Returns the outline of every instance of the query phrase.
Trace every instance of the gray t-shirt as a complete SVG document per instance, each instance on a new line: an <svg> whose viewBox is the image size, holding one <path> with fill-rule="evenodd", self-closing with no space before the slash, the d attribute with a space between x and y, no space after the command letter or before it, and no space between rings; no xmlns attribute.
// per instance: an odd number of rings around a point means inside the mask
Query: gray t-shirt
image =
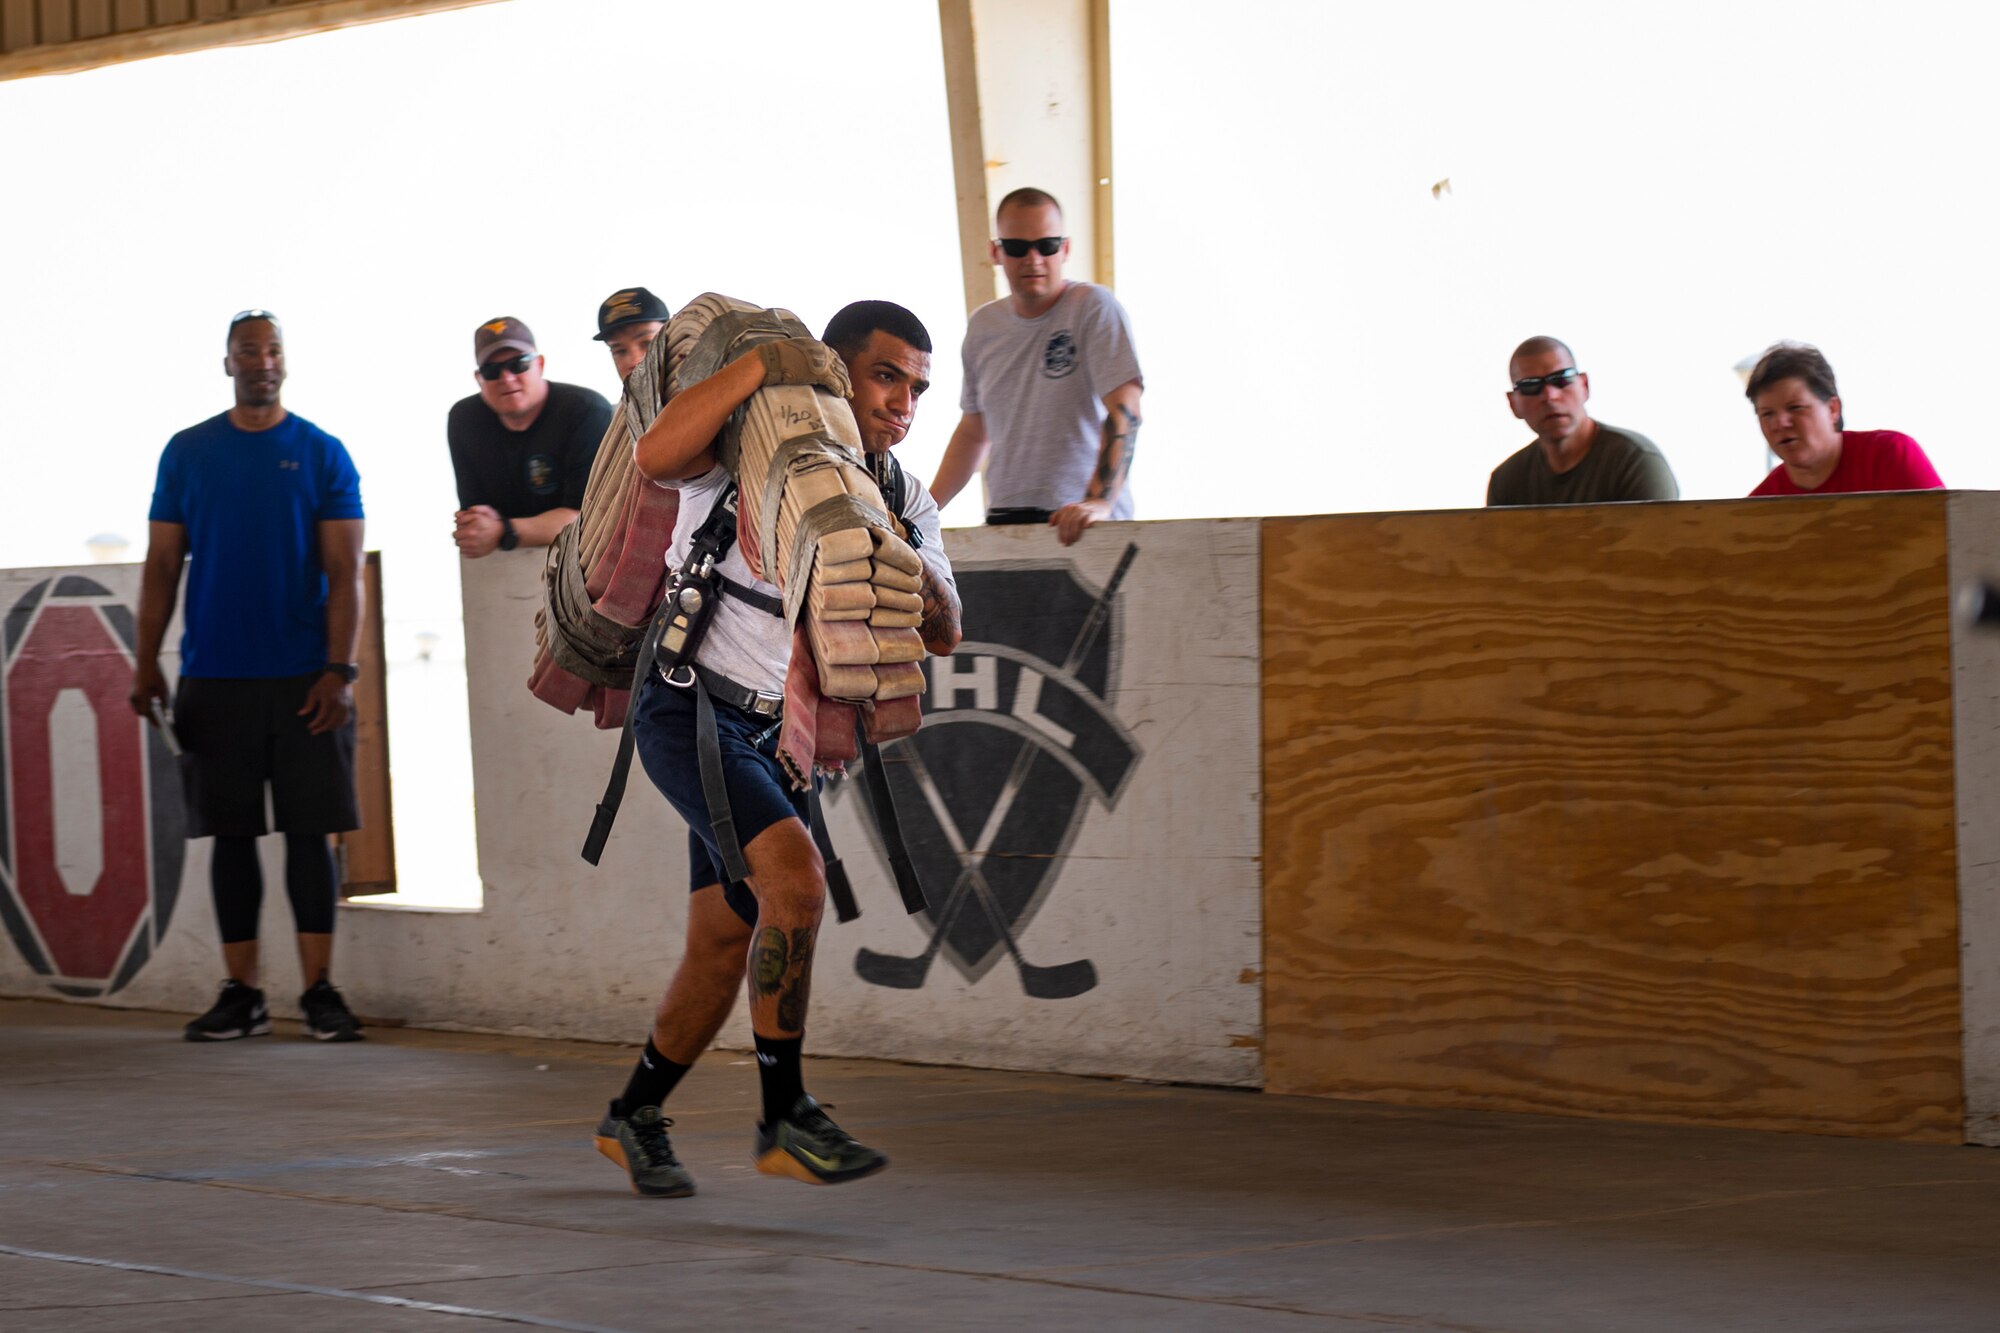
<svg viewBox="0 0 2000 1333"><path fill-rule="evenodd" d="M1035 319L1021 319L1005 299L988 303L971 314L963 347L962 411L984 416L991 445L986 471L987 503L994 508L1025 507L1052 510L1084 498L1099 458L1105 394L1141 376L1127 313L1106 287L1072 281L1052 308ZM1113 505L1112 518L1129 520L1135 512L1129 479Z"/></svg>
<svg viewBox="0 0 2000 1333"><path fill-rule="evenodd" d="M695 656L701 665L747 687L774 693L782 692L791 654L792 632L782 617L774 616L731 596L721 597ZM681 491L675 530L667 552L668 569L677 568L686 560L691 544L733 475L719 464L701 476L677 482L654 483ZM955 580L943 547L940 511L928 491L914 475L905 470L905 501L902 518L923 535L918 556L942 583L955 590ZM728 578L774 598L782 598L780 590L770 582L753 576L738 544L730 547L718 569Z"/></svg>
<svg viewBox="0 0 2000 1333"><path fill-rule="evenodd" d="M1557 474L1550 468L1538 442L1532 442L1504 461L1490 476L1486 506L1530 506L1679 499L1677 482L1662 452L1645 436L1599 423L1596 439L1582 461L1568 472Z"/></svg>

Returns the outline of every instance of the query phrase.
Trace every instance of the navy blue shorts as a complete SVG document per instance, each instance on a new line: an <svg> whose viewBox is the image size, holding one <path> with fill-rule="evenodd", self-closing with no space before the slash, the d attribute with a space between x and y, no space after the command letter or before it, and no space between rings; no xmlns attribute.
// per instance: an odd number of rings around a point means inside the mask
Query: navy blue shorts
<svg viewBox="0 0 2000 1333"><path fill-rule="evenodd" d="M747 884L726 882L702 785L696 739L696 702L692 690L666 685L654 674L639 692L633 721L637 752L650 779L689 825L690 891L723 883L726 901L743 921L755 925L758 907ZM808 793L792 789L776 756L777 730L773 719L759 716L713 700L724 780L739 843L746 847L763 831L789 817L809 824Z"/></svg>

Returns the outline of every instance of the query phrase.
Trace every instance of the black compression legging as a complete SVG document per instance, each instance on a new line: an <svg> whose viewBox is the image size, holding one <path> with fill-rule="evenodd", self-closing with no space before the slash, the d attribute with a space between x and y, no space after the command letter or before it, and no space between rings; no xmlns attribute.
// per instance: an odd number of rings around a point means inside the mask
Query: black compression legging
<svg viewBox="0 0 2000 1333"><path fill-rule="evenodd" d="M211 862L211 883L221 941L226 944L256 940L263 895L263 881L254 837L216 837ZM286 887L298 933L332 933L334 923L336 873L332 851L323 835L286 834Z"/></svg>

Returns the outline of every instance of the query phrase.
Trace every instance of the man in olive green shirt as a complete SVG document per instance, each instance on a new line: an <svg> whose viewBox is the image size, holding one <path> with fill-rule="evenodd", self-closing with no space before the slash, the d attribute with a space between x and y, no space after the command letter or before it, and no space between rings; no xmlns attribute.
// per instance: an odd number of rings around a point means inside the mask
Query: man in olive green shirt
<svg viewBox="0 0 2000 1333"><path fill-rule="evenodd" d="M1512 386L1506 397L1512 413L1534 431L1535 439L1491 472L1486 503L1489 507L1573 504L1678 499L1678 487L1670 467L1658 448L1643 435L1601 424L1588 416L1589 376L1577 369L1571 350L1558 339L1539 335L1522 343L1510 358L1509 373Z"/></svg>

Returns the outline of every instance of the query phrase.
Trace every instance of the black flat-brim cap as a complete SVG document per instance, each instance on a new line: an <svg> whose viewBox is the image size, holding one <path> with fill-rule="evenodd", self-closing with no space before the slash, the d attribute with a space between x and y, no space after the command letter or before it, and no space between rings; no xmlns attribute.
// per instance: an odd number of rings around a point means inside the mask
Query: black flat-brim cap
<svg viewBox="0 0 2000 1333"><path fill-rule="evenodd" d="M598 314L598 331L593 340L605 341L610 333L623 326L644 322L666 322L672 313L666 304L644 287L635 287L615 292L601 304Z"/></svg>

